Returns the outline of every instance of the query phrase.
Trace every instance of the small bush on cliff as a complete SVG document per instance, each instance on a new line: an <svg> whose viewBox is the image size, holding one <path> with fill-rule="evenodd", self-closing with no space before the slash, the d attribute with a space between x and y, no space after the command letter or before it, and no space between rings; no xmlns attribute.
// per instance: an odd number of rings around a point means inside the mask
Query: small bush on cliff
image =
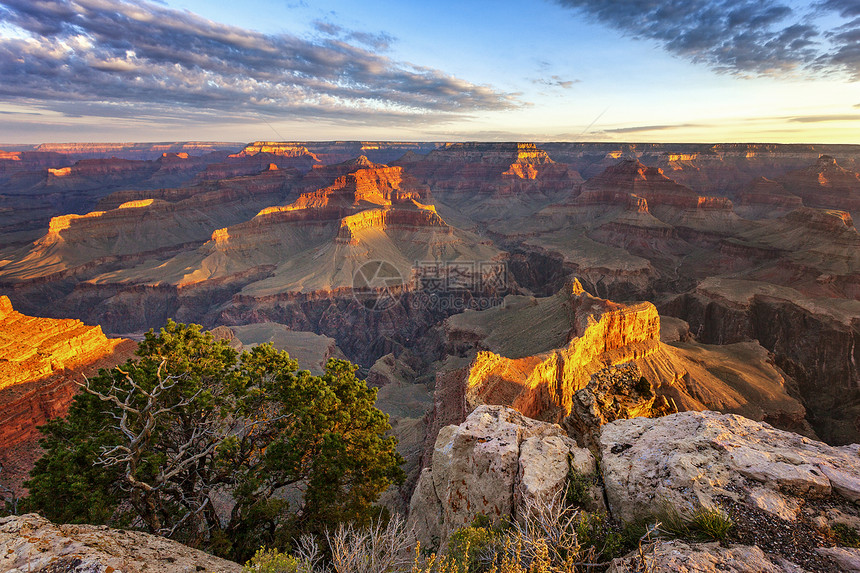
<svg viewBox="0 0 860 573"><path fill-rule="evenodd" d="M287 355L265 344L240 354L195 325L187 326L170 321L159 333L148 332L137 350L138 358L89 380L73 402L67 419L54 419L42 428L45 453L31 473L27 506L58 522L126 523L243 561L263 544L281 547L302 532L322 532L327 525L344 521L367 523L375 513L371 505L391 482L404 478L394 438L384 436L390 428L386 415L374 407L376 391L355 377L355 367L346 361L330 359L322 376L312 376Z"/></svg>
<svg viewBox="0 0 860 573"><path fill-rule="evenodd" d="M860 548L860 533L857 529L853 528L846 524L842 523L837 523L831 527L832 537L840 545L855 548Z"/></svg>
<svg viewBox="0 0 860 573"><path fill-rule="evenodd" d="M496 554L500 549L503 543L506 526L501 524L494 525L486 515L479 514L469 527L460 528L451 535L448 545L448 558L462 565L461 569L476 573L482 573L487 571L493 563Z"/></svg>
<svg viewBox="0 0 860 573"><path fill-rule="evenodd" d="M674 507L666 505L656 518L660 525L659 529L670 536L697 541L725 541L734 525L730 517L718 509L701 506L689 515L683 515Z"/></svg>

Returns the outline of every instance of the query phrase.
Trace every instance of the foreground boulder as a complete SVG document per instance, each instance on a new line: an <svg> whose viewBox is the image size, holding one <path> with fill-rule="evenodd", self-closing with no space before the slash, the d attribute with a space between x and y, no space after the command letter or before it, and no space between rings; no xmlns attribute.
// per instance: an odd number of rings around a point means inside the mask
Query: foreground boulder
<svg viewBox="0 0 860 573"><path fill-rule="evenodd" d="M645 570L657 573L752 573L803 573L804 570L789 562L767 555L758 547L740 545L722 548L718 543L698 544L688 544L681 541L671 541L657 544L653 552L648 552L645 556ZM643 571L642 557L635 554L624 558L614 559L606 573L633 573Z"/></svg>
<svg viewBox="0 0 860 573"><path fill-rule="evenodd" d="M860 529L860 444L835 447L735 415L707 411L679 413L656 419L640 418L616 421L603 426L600 437L601 463L606 494L612 516L619 521L631 523L643 519L660 519L673 513L689 518L704 509L715 510L733 522L731 540L757 547L765 552L810 571L854 570L844 564L857 557L853 550L830 547L837 543L846 543L841 538L846 530L854 537ZM668 570L711 571L697 568L674 569ZM844 563L833 570L832 561ZM758 571L771 571L763 565Z"/></svg>
<svg viewBox="0 0 860 573"><path fill-rule="evenodd" d="M603 427L600 438L600 448L607 496L613 516L627 522L651 515L656 504L665 503L680 510L716 506L722 498L749 504L786 521L796 521L805 501L833 497L849 506L860 500L860 445L835 447L735 415L705 411L681 413L654 419L638 418L613 422Z"/></svg>
<svg viewBox="0 0 860 573"><path fill-rule="evenodd" d="M596 473L595 459L589 451L578 447L560 426L527 418L515 410L506 407L482 405L475 409L462 424L443 427L435 443L430 466L422 471L410 504L410 522L416 527L416 535L424 547L444 546L449 535L461 527L468 526L479 515L484 515L495 521L517 519L533 501L548 501L565 488L570 470L588 476ZM602 503L602 496L597 492L591 492L596 503Z"/></svg>
<svg viewBox="0 0 860 573"><path fill-rule="evenodd" d="M56 525L36 514L0 518L0 571L8 573L59 573L64 572L87 573L188 573L192 572L239 573L242 567L236 563L215 557L171 540L141 532L112 529L103 526L81 525Z"/></svg>

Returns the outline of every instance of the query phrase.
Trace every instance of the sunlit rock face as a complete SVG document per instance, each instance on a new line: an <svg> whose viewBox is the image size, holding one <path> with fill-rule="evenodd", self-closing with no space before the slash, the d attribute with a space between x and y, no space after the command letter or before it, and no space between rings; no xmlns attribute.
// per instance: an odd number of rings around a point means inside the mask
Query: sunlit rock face
<svg viewBox="0 0 860 573"><path fill-rule="evenodd" d="M48 376L59 370L98 359L111 352L120 340L106 338L100 326L88 326L75 319L48 319L26 316L14 310L8 297L0 295L0 389Z"/></svg>
<svg viewBox="0 0 860 573"><path fill-rule="evenodd" d="M471 410L483 404L507 405L533 418L561 423L580 444L593 446L603 424L619 419L662 416L675 411L711 409L734 412L809 435L814 435L805 419L806 409L792 394L795 381L772 364L773 358L756 342L740 342L719 346L695 343L686 323L669 317L662 320L651 303L619 304L589 295L575 280L551 297L508 296L501 307L451 316L444 322L443 358L436 375L435 403L429 426L431 439L445 424L460 423Z"/></svg>
<svg viewBox="0 0 860 573"><path fill-rule="evenodd" d="M92 376L100 368L113 366L122 362L132 354L136 344L130 341L105 337L100 326L88 326L75 319L53 319L28 316L15 311L7 296L0 296L0 463L3 467L4 485L20 493L20 485L41 452L37 442L41 435L37 428L53 418L65 416L84 376Z"/></svg>
<svg viewBox="0 0 860 573"><path fill-rule="evenodd" d="M520 217L536 211L543 206L568 194L578 187L582 180L578 173L566 165L554 162L546 152L533 144L523 143L458 143L446 145L423 156L409 153L393 163L429 187L443 215L447 216L446 208L456 215L466 215L476 221L500 220Z"/></svg>
<svg viewBox="0 0 860 573"><path fill-rule="evenodd" d="M572 325L569 344L549 354L510 359L486 350L478 354L469 371L466 393L467 404L473 406L485 402L512 406L527 416L558 421L571 413L575 392L584 387L593 372L600 369L605 363L618 364L645 358L659 349L660 325L656 308L650 303L635 305L619 305L586 295L577 283L572 283L569 303L565 309L570 315Z"/></svg>
<svg viewBox="0 0 860 573"><path fill-rule="evenodd" d="M161 326L167 318L213 326L270 322L331 337L348 357L370 368L382 356L405 360L429 389L436 379L437 410L428 427L460 422L479 403L511 403L547 420L560 421L572 415L605 421L669 404L681 410L705 407L734 412L807 433L806 411L821 438L846 441L860 439L849 410L856 378L855 308L860 291L860 241L849 209L808 204L807 197L851 199L860 148L849 146L598 144L336 142L255 142L248 145L171 144L69 145L60 150L0 153L0 288L24 314L76 318L122 336ZM500 263L507 267L507 284L491 293L468 291L457 301L500 303L507 293L506 314L490 309L441 322L463 309L431 307L413 279L427 261L456 264ZM386 261L395 269L390 290L397 304L370 313L353 288L357 273L370 261ZM601 374L633 364L655 395L618 385L619 399L599 399ZM553 296L573 276L594 299L586 313L582 295ZM573 320L580 311L593 318L591 330ZM596 413L576 396L583 391L595 398ZM655 339L669 325L676 335L671 341ZM527 340L520 348L502 338ZM829 342L817 346L806 332Z"/></svg>
<svg viewBox="0 0 860 573"><path fill-rule="evenodd" d="M147 160L156 159L160 156L186 153L191 156L200 156L209 153L226 153L241 149L243 144L238 143L196 141L186 142L124 143L95 143L83 142L61 143L43 143L34 147L32 153L38 153L43 154L52 153L76 159L99 158L109 158L114 157L122 159Z"/></svg>

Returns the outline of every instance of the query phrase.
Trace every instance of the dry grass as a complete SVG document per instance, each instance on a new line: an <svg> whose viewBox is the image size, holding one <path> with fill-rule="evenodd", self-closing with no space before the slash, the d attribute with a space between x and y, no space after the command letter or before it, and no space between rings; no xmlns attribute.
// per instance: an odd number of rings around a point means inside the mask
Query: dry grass
<svg viewBox="0 0 860 573"><path fill-rule="evenodd" d="M402 516L396 515L385 525L379 522L366 529L344 524L326 535L331 557L326 564L321 561L315 544L309 539L305 539L300 550L291 555L274 551L261 550L245 567L245 573L572 573L599 570L609 564L597 562L598 558L607 559L612 557L583 537L583 524L588 523L589 515L566 502L567 492L562 490L550 500L527 502L524 510L515 522L504 528L488 528L477 526L462 529L452 535L452 542L446 554L422 556L420 545ZM638 541L638 556L642 571L648 571L656 545L656 534L659 524L655 524Z"/></svg>

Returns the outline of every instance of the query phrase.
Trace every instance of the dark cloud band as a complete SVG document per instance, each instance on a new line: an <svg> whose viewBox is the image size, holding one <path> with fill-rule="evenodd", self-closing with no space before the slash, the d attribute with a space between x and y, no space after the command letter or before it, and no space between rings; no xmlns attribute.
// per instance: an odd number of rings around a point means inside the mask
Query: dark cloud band
<svg viewBox="0 0 860 573"><path fill-rule="evenodd" d="M718 71L746 75L782 75L800 70L813 74L845 73L854 80L860 79L860 5L857 0L827 0L811 4L804 13L777 0L555 0L558 4L584 13L599 22L624 32L635 38L655 41L669 52L698 63L703 63ZM822 29L813 22L824 15L829 22L834 18L852 19L832 29Z"/></svg>
<svg viewBox="0 0 860 573"><path fill-rule="evenodd" d="M229 114L236 118L318 118L387 123L410 118L437 121L470 112L511 108L520 104L514 96L434 70L398 62L380 54L392 39L387 35L338 30L340 34L311 41L287 34L270 35L210 21L191 13L146 2L127 2L120 0L0 0L0 21L14 32L0 38L0 99L26 101L69 114L121 110L129 116L146 115L156 108L190 109L198 119Z"/></svg>

